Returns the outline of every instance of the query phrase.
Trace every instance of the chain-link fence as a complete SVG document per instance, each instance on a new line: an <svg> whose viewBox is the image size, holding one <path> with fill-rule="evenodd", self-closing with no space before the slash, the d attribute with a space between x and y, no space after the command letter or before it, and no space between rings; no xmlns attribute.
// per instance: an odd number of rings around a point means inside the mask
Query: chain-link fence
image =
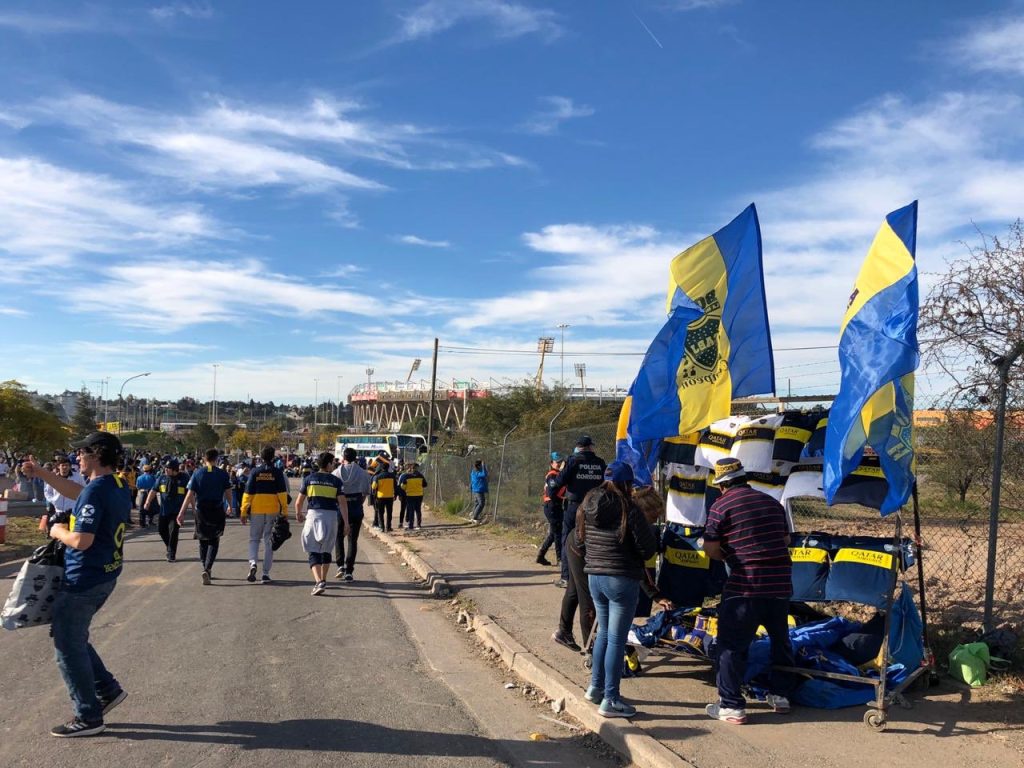
<svg viewBox="0 0 1024 768"><path fill-rule="evenodd" d="M993 428L976 418L958 422L955 416L939 414L935 423L917 428L922 555L929 610L934 624L950 627L979 627L984 607L988 554ZM501 444L473 450L466 456L446 455L442 446L433 452L429 467L434 507L465 517L473 505L468 481L474 460L484 460L490 472L486 519L493 517L499 525L542 536L547 529L542 513L542 487L551 449L569 455L579 434L589 434L594 440L597 454L610 460L614 455L615 424L602 424L507 442L503 458ZM1024 627L1024 419L1007 422L1005 460L998 527L994 592L994 621ZM880 518L878 510L846 504L828 507L821 501L806 499L793 504L794 525L801 531L821 531L848 535L893 536L894 520ZM903 516L904 536L914 537L913 519L909 506ZM917 589L916 574L904 574Z"/></svg>

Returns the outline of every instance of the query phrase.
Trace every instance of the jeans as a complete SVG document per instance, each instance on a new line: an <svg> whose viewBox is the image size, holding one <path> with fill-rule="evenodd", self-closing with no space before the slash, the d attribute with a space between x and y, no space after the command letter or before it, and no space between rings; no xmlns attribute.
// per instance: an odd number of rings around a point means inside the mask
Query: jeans
<svg viewBox="0 0 1024 768"><path fill-rule="evenodd" d="M575 528L576 516L577 510L580 502L576 500L565 500L562 521L562 551L564 552L567 547L567 538L571 535ZM564 557L561 563L561 578L568 581L569 575L568 563Z"/></svg>
<svg viewBox="0 0 1024 768"><path fill-rule="evenodd" d="M544 515L548 523L548 534L544 541L539 548L538 557L542 558L546 555L550 547L554 545L557 560L561 561L563 557L562 540L562 511L560 507L548 502L544 503Z"/></svg>
<svg viewBox="0 0 1024 768"><path fill-rule="evenodd" d="M640 588L639 580L623 576L590 574L589 584L597 615L598 629L594 645L591 686L604 692L605 700L616 701L620 699L620 684L623 667L625 646L629 628L633 620Z"/></svg>
<svg viewBox="0 0 1024 768"><path fill-rule="evenodd" d="M375 501L375 508L374 525L384 530L392 531L392 525L394 498L377 498Z"/></svg>
<svg viewBox="0 0 1024 768"><path fill-rule="evenodd" d="M335 548L335 561L339 569L348 574L352 574L357 553L358 539L364 515L362 508L362 496L347 497L350 531L348 537L344 535L343 523L339 518L339 531Z"/></svg>
<svg viewBox="0 0 1024 768"><path fill-rule="evenodd" d="M98 696L115 693L120 687L115 678L107 669L89 641L89 631L92 618L108 599L117 582L112 580L79 592L62 591L58 593L53 609L51 632L55 649L56 661L73 703L75 714L80 719L91 722L103 721L102 708Z"/></svg>
<svg viewBox="0 0 1024 768"><path fill-rule="evenodd" d="M789 603L788 599L732 596L723 596L718 613L718 663L717 684L721 706L729 708L744 708L745 702L741 688L747 665L749 646L755 637L758 626L764 626L770 638L772 666L795 666L787 621ZM771 672L767 688L772 694L789 697L799 680L790 673Z"/></svg>
<svg viewBox="0 0 1024 768"><path fill-rule="evenodd" d="M474 506L473 511L471 515L471 519L479 521L485 509L487 493L485 492L473 492Z"/></svg>
<svg viewBox="0 0 1024 768"><path fill-rule="evenodd" d="M158 526L159 534L166 547L167 555L172 559L176 557L180 528L175 517L171 515L160 515L158 519Z"/></svg>
<svg viewBox="0 0 1024 768"><path fill-rule="evenodd" d="M414 525L422 526L422 507L423 497L407 497L405 503L408 528L412 529Z"/></svg>
<svg viewBox="0 0 1024 768"><path fill-rule="evenodd" d="M261 541L264 547L263 566L263 575L269 576L273 561L273 552L271 544L271 538L277 515L273 514L266 515L259 514L250 516L249 533L249 548L248 553L250 566L257 565L260 545Z"/></svg>
<svg viewBox="0 0 1024 768"><path fill-rule="evenodd" d="M200 560L203 566L203 570L208 573L212 573L212 568L215 562L219 549L219 539L209 541L203 540L199 541Z"/></svg>
<svg viewBox="0 0 1024 768"><path fill-rule="evenodd" d="M573 636L572 628L574 615L579 608L580 641L586 644L590 636L596 616L594 602L591 596L588 577L584 572L584 558L570 545L563 550L563 562L568 562L569 577L562 600L559 623L559 630L566 636Z"/></svg>

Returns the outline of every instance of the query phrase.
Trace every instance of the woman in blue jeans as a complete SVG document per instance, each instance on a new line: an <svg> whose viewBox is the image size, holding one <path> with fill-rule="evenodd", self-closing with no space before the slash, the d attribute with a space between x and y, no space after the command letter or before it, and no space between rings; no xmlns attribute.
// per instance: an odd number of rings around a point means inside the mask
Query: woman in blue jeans
<svg viewBox="0 0 1024 768"><path fill-rule="evenodd" d="M582 529L576 533L585 546L585 570L597 615L598 629L594 645L592 675L584 698L600 705L599 712L604 717L633 717L637 709L621 700L620 688L626 639L636 609L645 563L657 551L657 541L652 529L632 499L633 472L628 464L617 461L607 466L604 483L588 493L581 505Z"/></svg>

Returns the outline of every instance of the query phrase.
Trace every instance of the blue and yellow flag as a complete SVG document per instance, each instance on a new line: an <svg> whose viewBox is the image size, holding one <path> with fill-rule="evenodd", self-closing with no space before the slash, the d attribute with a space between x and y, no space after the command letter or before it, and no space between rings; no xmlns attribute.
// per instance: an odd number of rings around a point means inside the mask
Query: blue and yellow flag
<svg viewBox="0 0 1024 768"><path fill-rule="evenodd" d="M732 398L774 391L774 373L762 270L760 229L753 203L725 227L675 257L671 263L667 321L650 346L620 414L617 441L617 458L630 462L641 485L657 461L660 439L693 433L730 414Z"/></svg>
<svg viewBox="0 0 1024 768"><path fill-rule="evenodd" d="M674 435L683 435L702 429L712 422L729 416L733 398L775 392L775 379L762 267L762 242L755 205L751 204L724 228L676 256L671 263L667 311L671 313L676 306L696 304L703 310L702 316L688 324L684 346L685 354L674 374L680 406Z"/></svg>
<svg viewBox="0 0 1024 768"><path fill-rule="evenodd" d="M830 412L825 441L823 484L827 502L832 503L844 479L860 465L866 444L875 450L889 488L880 506L883 516L897 510L909 499L914 479L914 452L912 442L914 374L919 362L917 327L919 303L916 256L917 201L888 215L875 238L856 281L841 328L839 359L842 373L839 391Z"/></svg>
<svg viewBox="0 0 1024 768"><path fill-rule="evenodd" d="M673 310L668 320L650 345L621 409L616 434L616 458L629 464L634 470L635 484L639 486L652 484L651 473L658 460L661 437L675 436L678 423L679 393L675 381L675 374L683 357L688 325L704 313L699 308L682 304Z"/></svg>

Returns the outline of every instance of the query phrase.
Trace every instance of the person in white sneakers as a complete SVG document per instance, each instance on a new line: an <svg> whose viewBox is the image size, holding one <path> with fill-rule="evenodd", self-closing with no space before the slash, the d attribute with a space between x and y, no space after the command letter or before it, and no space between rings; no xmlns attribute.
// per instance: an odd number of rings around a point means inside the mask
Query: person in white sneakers
<svg viewBox="0 0 1024 768"><path fill-rule="evenodd" d="M331 565L332 551L338 537L349 534L348 508L343 495L343 482L329 471L334 466L334 456L327 451L318 456L318 468L303 479L301 489L295 502L296 520L304 525L302 532L302 546L307 555L314 582L313 595L322 595L326 589L326 580ZM339 515L342 529L339 533Z"/></svg>

